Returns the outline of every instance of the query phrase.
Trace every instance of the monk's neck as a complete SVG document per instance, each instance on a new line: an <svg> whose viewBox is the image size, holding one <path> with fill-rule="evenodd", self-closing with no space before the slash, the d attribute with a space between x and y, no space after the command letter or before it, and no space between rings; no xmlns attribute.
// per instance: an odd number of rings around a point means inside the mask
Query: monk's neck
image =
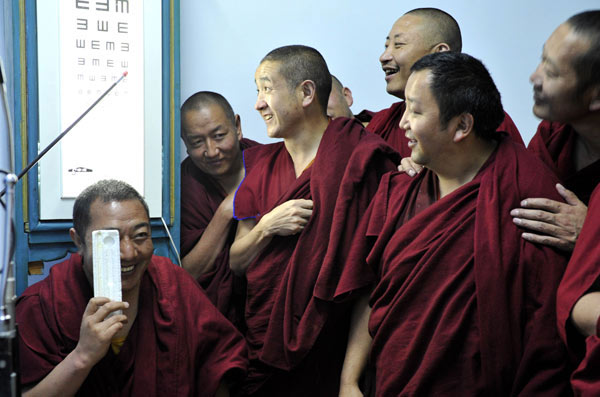
<svg viewBox="0 0 600 397"><path fill-rule="evenodd" d="M303 129L296 132L293 136L285 138L284 141L285 146L292 159L294 166L296 178L300 176L305 169L309 166L316 156L323 135L328 124L328 121L325 117L324 119Z"/></svg>
<svg viewBox="0 0 600 397"><path fill-rule="evenodd" d="M234 192L237 188L243 179L245 175L245 170L242 156L240 155L239 159L236 159L234 168L233 166L231 172L216 179L219 184L226 193L228 195Z"/></svg>
<svg viewBox="0 0 600 397"><path fill-rule="evenodd" d="M572 125L576 132L576 138L574 152L575 166L576 172L595 162L600 160L600 116L598 119L591 122L581 123L574 123Z"/></svg>
<svg viewBox="0 0 600 397"><path fill-rule="evenodd" d="M440 198L444 197L459 188L473 180L495 149L497 143L481 141L474 147L464 148L460 151L461 155L452 158L447 164L453 164L449 167L445 167L441 170L434 170L439 180Z"/></svg>
<svg viewBox="0 0 600 397"><path fill-rule="evenodd" d="M122 299L123 302L128 302L129 306L127 309L123 310L123 314L127 316L127 321L124 325L122 329L115 335L115 338L125 338L128 334L137 316L139 304L139 291L140 287L139 285L135 290L123 292Z"/></svg>

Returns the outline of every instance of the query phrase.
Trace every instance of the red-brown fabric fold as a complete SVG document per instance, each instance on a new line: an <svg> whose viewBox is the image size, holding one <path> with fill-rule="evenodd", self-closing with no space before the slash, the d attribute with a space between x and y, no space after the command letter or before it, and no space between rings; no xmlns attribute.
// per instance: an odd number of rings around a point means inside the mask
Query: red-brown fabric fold
<svg viewBox="0 0 600 397"><path fill-rule="evenodd" d="M600 159L578 171L575 170L575 160L574 153L577 134L570 125L557 122L542 121L539 125L536 133L533 137L528 146L528 150L532 152L542 160L558 177L562 184L568 189L574 192L580 200L587 204L589 202L591 194L600 181Z"/></svg>
<svg viewBox="0 0 600 397"><path fill-rule="evenodd" d="M585 396L597 395L600 390L600 334L592 335L584 339L573 326L569 319L572 310L576 302L585 294L591 290L596 289L600 278L600 244L598 240L600 233L600 185L598 185L591 196L587 216L557 294L557 316L558 326L561 337L568 347L579 364L572 377L572 385L576 395Z"/></svg>
<svg viewBox="0 0 600 397"><path fill-rule="evenodd" d="M245 163L253 165L236 194L233 214L239 219L262 216L286 201L301 198L313 200L313 213L308 223L299 235L274 238L246 270L248 289L246 312L247 334L251 358L257 358L272 367L289 371L300 365L321 336L320 346L337 345L345 341L347 330L346 307L339 324L332 322L344 305L338 306L334 302L341 302L354 291L370 285L374 280L355 273L356 269L344 265L354 231L372 196L375 192L381 175L394 168L399 159L396 154L382 139L366 132L358 121L340 117L331 121L322 138L314 163L296 179L292 161L283 144L278 143L250 149L244 152ZM343 350L337 357L329 357L323 352L312 352L311 358L325 366L331 361L341 368ZM340 383L338 378L326 380L330 382ZM327 340L323 340L323 334L327 334Z"/></svg>
<svg viewBox="0 0 600 397"><path fill-rule="evenodd" d="M243 338L210 302L196 282L183 270L166 258L154 256L141 283L138 313L129 335L117 356L110 349L105 357L95 365L77 394L87 396L213 396L224 377L233 382L242 380L247 367L246 348ZM80 255L73 254L68 260L53 266L48 277L28 288L19 299L17 305L17 321L20 326L20 346L21 380L23 385L34 385L43 378L77 346L83 312L94 293L84 274Z"/></svg>
<svg viewBox="0 0 600 397"><path fill-rule="evenodd" d="M188 156L181 165L181 257L187 255L200 239L222 201L226 198L226 193L214 178L200 170ZM231 244L235 238L236 224L231 227L226 243L215 261L212 270L201 276L197 280L204 289L206 294L216 307L233 323L239 328L243 330L243 320L245 285L245 280L234 275L229 266L229 252ZM241 151L260 144L259 143L245 138L240 141Z"/></svg>
<svg viewBox="0 0 600 397"><path fill-rule="evenodd" d="M493 396L526 395L561 395L568 390L568 373L566 353L554 326L556 289L565 267L566 258L550 248L529 243L522 239L509 214L522 198L534 193L560 200L554 188L555 177L520 145L505 137L494 153L472 181L439 200L435 199L437 178L427 170L413 180L404 174L393 173L384 176L370 208L367 237L377 239L367 260L380 279L371 297L372 312L369 327L373 340L371 356L376 368L376 391L378 396L403 395L480 395Z"/></svg>

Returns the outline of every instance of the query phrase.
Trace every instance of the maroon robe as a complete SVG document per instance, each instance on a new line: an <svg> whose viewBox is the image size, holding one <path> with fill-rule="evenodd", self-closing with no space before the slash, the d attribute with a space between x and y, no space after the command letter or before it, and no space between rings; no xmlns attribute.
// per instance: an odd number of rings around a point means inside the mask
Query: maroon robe
<svg viewBox="0 0 600 397"><path fill-rule="evenodd" d="M600 185L598 185L591 196L587 216L562 281L558 290L557 302L558 325L561 336L579 363L577 370L573 373L571 382L576 395L591 396L600 394L600 330L597 325L596 335L592 335L584 339L569 320L572 309L576 302L585 294L591 290L599 290L600 274L600 244L598 240L600 233Z"/></svg>
<svg viewBox="0 0 600 397"><path fill-rule="evenodd" d="M181 257L187 255L201 238L206 228L212 219L218 207L227 195L219 183L213 178L199 169L188 156L181 165ZM235 276L229 266L229 252L231 244L234 240L237 222L231 228L226 242L215 262L211 271L198 277L198 281L211 301L227 318L239 328L243 330L243 319L245 284L244 280ZM240 141L241 150L260 144L245 138Z"/></svg>
<svg viewBox="0 0 600 397"><path fill-rule="evenodd" d="M496 150L482 167L474 179L441 199L437 199L437 178L429 169L414 178L398 173L384 175L361 230L368 239L376 239L367 261L377 274L379 280L371 296L372 313L369 322L369 331L373 338L370 356L376 370L376 395L381 396L411 395L432 396L502 396L523 395L558 396L569 389L566 352L555 327L555 293L567 259L549 247L532 244L522 239L509 214L522 198L534 193L560 199L554 188L555 177L522 146L504 137Z"/></svg>
<svg viewBox="0 0 600 397"><path fill-rule="evenodd" d="M574 192L580 200L587 204L594 189L600 182L600 159L578 171L575 170L575 164L574 153L576 138L576 133L570 125L556 122L542 121L539 125L536 133L528 145L528 149L538 156L558 177L563 185L568 189Z"/></svg>
<svg viewBox="0 0 600 397"><path fill-rule="evenodd" d="M198 285L187 273L166 258L153 256L141 283L138 313L118 356L109 348L107 355L93 367L77 394L84 396L213 396L221 380L236 382L242 380L247 367L246 348L243 338L212 304ZM77 346L82 317L93 291L83 271L81 256L73 253L69 259L52 267L47 278L29 287L17 301L16 318L19 325L21 376L22 385L36 385Z"/></svg>
<svg viewBox="0 0 600 397"><path fill-rule="evenodd" d="M277 143L249 149L244 152L245 165L251 168L238 190L234 202L234 216L238 219L253 218L257 220L277 206L291 199L312 199L314 204L312 216L302 232L293 236L275 236L247 268L246 338L249 346L251 361L246 391L260 395L287 396L329 396L337 394L349 323L349 305L344 301L353 291L366 287L371 280L356 274L356 269L344 264L356 226L376 190L381 174L393 169L400 158L382 139L366 132L358 121L342 117L331 120L322 138L313 164L296 179L292 160L283 143ZM334 295L340 297L334 303Z"/></svg>
<svg viewBox="0 0 600 397"><path fill-rule="evenodd" d="M405 102L401 101L393 104L390 108L384 109L374 114L366 129L380 136L397 151L399 152L402 158L411 156L411 150L408 146L408 140L405 135L405 130L399 126L399 124L403 116L405 108ZM505 111L505 118L497 130L506 133L516 142L525 145L519 131L509 115Z"/></svg>

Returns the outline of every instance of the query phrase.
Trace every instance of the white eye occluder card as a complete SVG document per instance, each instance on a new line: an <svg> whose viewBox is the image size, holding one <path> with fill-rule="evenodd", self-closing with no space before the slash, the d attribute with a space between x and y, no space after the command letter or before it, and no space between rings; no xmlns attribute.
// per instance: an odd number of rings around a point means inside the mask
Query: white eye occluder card
<svg viewBox="0 0 600 397"><path fill-rule="evenodd" d="M93 284L95 297L106 297L113 301L122 301L121 280L120 247L119 233L118 230L97 230L92 232L93 266ZM122 312L118 311L119 315Z"/></svg>

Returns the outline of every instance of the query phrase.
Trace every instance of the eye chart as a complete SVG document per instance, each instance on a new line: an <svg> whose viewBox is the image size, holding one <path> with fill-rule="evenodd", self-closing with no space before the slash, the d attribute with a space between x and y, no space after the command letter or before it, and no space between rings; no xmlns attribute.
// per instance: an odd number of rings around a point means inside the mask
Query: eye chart
<svg viewBox="0 0 600 397"><path fill-rule="evenodd" d="M59 8L60 62L60 117L62 129L67 127L113 83L127 70L129 75L106 96L63 140L61 148L61 174L62 198L75 198L85 187L101 179L116 178L126 181L143 194L144 188L144 36L143 0L61 0Z"/></svg>

